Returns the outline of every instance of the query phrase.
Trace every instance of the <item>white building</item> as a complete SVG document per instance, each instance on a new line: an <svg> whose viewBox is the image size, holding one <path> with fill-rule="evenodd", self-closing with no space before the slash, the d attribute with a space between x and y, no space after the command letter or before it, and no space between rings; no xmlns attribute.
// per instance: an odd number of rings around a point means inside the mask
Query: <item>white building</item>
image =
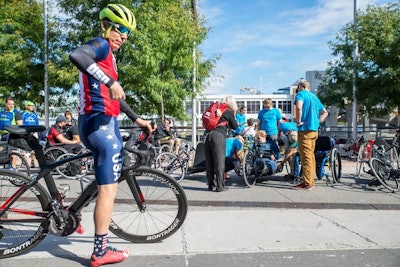
<svg viewBox="0 0 400 267"><path fill-rule="evenodd" d="M263 109L263 101L267 98L271 98L273 102L274 107L281 109L283 116L290 120L294 119L293 118L293 95L285 94L273 94L265 95L261 94L249 95L232 95L235 99L239 109L242 105L247 107L247 113L246 118L252 118L257 119L258 114L261 109ZM221 101L226 95L206 95L201 98L197 100L196 109L197 125L201 125L201 116L206 109L210 106L212 102L217 101Z"/></svg>

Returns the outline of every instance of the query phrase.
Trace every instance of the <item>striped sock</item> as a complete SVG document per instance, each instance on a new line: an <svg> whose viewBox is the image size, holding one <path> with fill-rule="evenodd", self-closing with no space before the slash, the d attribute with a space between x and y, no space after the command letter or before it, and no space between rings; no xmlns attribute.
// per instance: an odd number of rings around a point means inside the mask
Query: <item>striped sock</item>
<svg viewBox="0 0 400 267"><path fill-rule="evenodd" d="M105 251L107 243L108 237L107 239L107 234L101 235L95 234L94 240L94 244L93 255L94 253L96 257L102 257L105 253Z"/></svg>

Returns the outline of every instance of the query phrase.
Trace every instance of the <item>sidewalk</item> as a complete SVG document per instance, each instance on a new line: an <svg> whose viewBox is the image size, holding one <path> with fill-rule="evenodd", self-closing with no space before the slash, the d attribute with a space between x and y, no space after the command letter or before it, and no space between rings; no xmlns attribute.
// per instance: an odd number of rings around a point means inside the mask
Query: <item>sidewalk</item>
<svg viewBox="0 0 400 267"><path fill-rule="evenodd" d="M188 215L183 227L175 234L162 242L153 244L135 244L110 236L110 243L119 248L128 248L132 255L128 261L113 266L145 266L163 266L272 266L255 262L244 265L235 265L234 255L252 254L255 258L259 253L266 254L284 252L294 254L300 252L306 253L324 251L330 258L339 257L332 260L335 264L342 261L336 251L360 251L364 253L377 250L382 252L391 251L390 256L400 263L400 193L392 194L384 192L381 188L368 188L369 175L363 174L360 179L355 179L353 173L355 169L354 162L343 161L344 176L341 183L333 186L327 186L324 181L318 181L316 186L312 191L294 190L289 182L278 176L267 181L262 181L252 188L246 188L240 177L233 177L231 189L220 193L207 191L204 174L189 177L182 182L190 203ZM92 250L93 233L92 210L92 203L83 214L83 225L86 232L82 235L74 234L68 237L49 236L35 248L26 254L14 258L1 260L0 266L8 267L25 265L34 266L86 266ZM230 255L227 259L221 263L195 264L194 260L198 255ZM307 266L297 263L290 257L281 266ZM145 260L152 259L153 265Z"/></svg>

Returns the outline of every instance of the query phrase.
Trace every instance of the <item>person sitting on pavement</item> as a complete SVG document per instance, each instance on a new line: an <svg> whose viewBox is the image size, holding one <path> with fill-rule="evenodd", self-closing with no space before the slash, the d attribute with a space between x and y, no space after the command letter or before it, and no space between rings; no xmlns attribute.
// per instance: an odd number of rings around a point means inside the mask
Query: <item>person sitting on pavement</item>
<svg viewBox="0 0 400 267"><path fill-rule="evenodd" d="M56 118L56 124L52 125L48 132L47 138L49 142L50 145L56 145L58 144L63 146L67 151L75 153L78 153L82 148L79 141L74 140L70 140L65 137L64 129L66 128L68 120L67 120L65 116L61 115Z"/></svg>
<svg viewBox="0 0 400 267"><path fill-rule="evenodd" d="M176 154L178 154L179 149L180 145L180 139L174 136L174 135L170 127L171 121L167 118L166 117L162 123L162 126L157 126L154 137L157 142L161 145L166 144L168 144L170 148L170 152L173 152L172 151Z"/></svg>
<svg viewBox="0 0 400 267"><path fill-rule="evenodd" d="M281 162L278 163L278 170L282 170L285 163L285 162L289 162L290 168L290 173L287 177L294 180L295 176L294 172L295 170L294 163L295 156L297 152L298 143L297 140L298 133L297 132L297 127L296 123L292 122L281 122L280 125L280 136L284 144L285 149L284 150L284 156Z"/></svg>
<svg viewBox="0 0 400 267"><path fill-rule="evenodd" d="M281 158L281 156L279 148L274 140L267 140L267 135L264 130L260 130L256 132L254 148L256 155L255 170L255 174L258 178L263 175L271 175L276 173L278 165L277 160Z"/></svg>
<svg viewBox="0 0 400 267"><path fill-rule="evenodd" d="M226 139L225 161L225 168L224 177L225 179L229 179L230 177L228 173L230 170L235 169L236 164L241 162L243 158L244 154L243 149L244 140L242 136L240 135L235 136L237 137L231 137Z"/></svg>

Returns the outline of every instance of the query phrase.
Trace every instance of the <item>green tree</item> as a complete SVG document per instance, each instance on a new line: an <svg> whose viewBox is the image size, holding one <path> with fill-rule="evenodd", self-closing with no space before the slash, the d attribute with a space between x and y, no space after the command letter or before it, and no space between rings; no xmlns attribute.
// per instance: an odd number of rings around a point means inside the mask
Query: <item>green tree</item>
<svg viewBox="0 0 400 267"><path fill-rule="evenodd" d="M117 1L122 4L133 9L137 22L137 30L135 30L121 49L115 52L120 76L120 81L128 96L127 100L139 114L149 114L168 115L180 119L187 119L183 105L184 101L189 100L194 97L192 80L193 70L193 44L195 43L199 46L206 37L208 31L204 26L204 20L196 21L193 16L191 2L187 0L180 1L172 0L156 0L151 1ZM60 4L66 17L65 23L71 30L67 38L67 43L71 44L71 48L78 45L99 34L99 26L98 15L101 9L107 5L108 1L94 1L60 0ZM212 73L216 58L205 59L197 47L197 58L202 59L197 62L197 87L202 94L202 85L207 77Z"/></svg>
<svg viewBox="0 0 400 267"><path fill-rule="evenodd" d="M356 96L358 104L364 106L368 114L373 115L385 115L391 112L400 105L400 30L400 8L398 4L393 4L384 6L369 6L365 11L357 13L357 27L355 28L352 23L347 24L338 34L335 41L330 42L333 54L337 58L331 62L327 72L327 76L319 91L319 96L324 103L341 107L344 105L343 98L352 99L353 70L356 70L356 85L357 87ZM353 53L356 42L358 46L359 55L357 63L353 61Z"/></svg>
<svg viewBox="0 0 400 267"><path fill-rule="evenodd" d="M15 97L19 106L23 106L22 101L28 99L42 104L44 100L43 90L44 86L44 36L43 5L39 2L34 0L20 1L12 0L3 2L2 9L0 15L0 97L6 97L10 95ZM59 94L64 91L56 88L71 88L73 81L73 77L71 74L71 66L65 64L66 57L61 40L59 37L61 33L56 31L57 21L49 18L48 34L49 56L48 60L49 78L49 87L55 90L50 90L51 94Z"/></svg>

